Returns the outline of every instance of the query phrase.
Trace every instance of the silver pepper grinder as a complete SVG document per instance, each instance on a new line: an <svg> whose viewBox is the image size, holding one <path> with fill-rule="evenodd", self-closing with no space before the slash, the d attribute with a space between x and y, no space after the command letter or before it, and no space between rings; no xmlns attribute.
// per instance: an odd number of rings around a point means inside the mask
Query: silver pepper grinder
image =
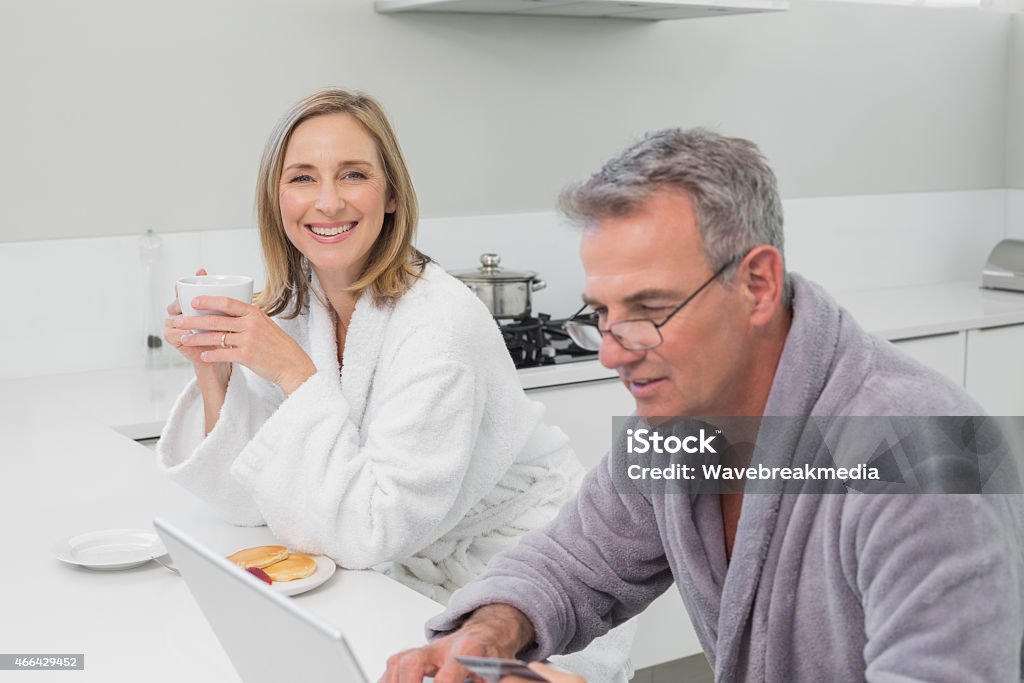
<svg viewBox="0 0 1024 683"><path fill-rule="evenodd" d="M161 320L156 314L157 304L155 300L156 286L154 281L155 273L155 266L159 261L161 246L161 240L151 228L138 239L139 256L143 266L144 288L144 304L143 327L145 337L146 359L146 367L154 367L161 364L163 340L161 334Z"/></svg>

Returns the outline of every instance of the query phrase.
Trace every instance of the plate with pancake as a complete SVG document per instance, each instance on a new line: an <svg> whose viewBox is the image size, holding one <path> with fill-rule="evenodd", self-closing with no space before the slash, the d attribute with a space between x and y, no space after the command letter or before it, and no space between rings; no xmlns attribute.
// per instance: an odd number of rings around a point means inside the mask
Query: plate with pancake
<svg viewBox="0 0 1024 683"><path fill-rule="evenodd" d="M230 561L253 574L265 582L270 581L271 588L280 594L291 596L303 593L319 586L328 580L336 570L337 566L333 560L325 556L290 552L285 546L275 545L266 545L242 549L228 556Z"/></svg>
<svg viewBox="0 0 1024 683"><path fill-rule="evenodd" d="M331 578L337 568L336 563L329 557L318 555L316 556L308 556L316 562L316 568L313 574L305 578L288 581L274 581L271 587L277 592L287 596L294 596L316 588ZM274 568L270 567L267 571Z"/></svg>
<svg viewBox="0 0 1024 683"><path fill-rule="evenodd" d="M66 563L97 570L117 570L126 569L142 565L167 552L159 538L153 531L142 529L111 529L84 533L57 542L53 547L53 552L57 559Z"/></svg>

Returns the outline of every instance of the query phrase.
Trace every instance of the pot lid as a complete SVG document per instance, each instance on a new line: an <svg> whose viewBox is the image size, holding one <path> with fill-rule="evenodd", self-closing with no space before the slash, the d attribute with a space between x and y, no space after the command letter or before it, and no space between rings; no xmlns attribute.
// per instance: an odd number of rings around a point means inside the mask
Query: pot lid
<svg viewBox="0 0 1024 683"><path fill-rule="evenodd" d="M517 271L504 269L500 265L500 255L493 253L485 253L480 256L481 267L474 269L451 271L452 275L463 281L478 282L514 282L531 281L537 278L536 271Z"/></svg>

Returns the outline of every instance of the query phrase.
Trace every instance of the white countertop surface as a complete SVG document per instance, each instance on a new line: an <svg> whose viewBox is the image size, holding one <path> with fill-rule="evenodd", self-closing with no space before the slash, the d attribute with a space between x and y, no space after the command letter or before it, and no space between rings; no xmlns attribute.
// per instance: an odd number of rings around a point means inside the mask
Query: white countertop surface
<svg viewBox="0 0 1024 683"><path fill-rule="evenodd" d="M104 373L104 382L89 374L0 383L0 516L3 530L0 557L0 652L11 654L85 654L84 672L0 673L0 680L19 678L100 681L238 681L238 677L181 578L154 563L123 571L99 572L63 564L50 551L56 541L89 531L114 528L150 528L153 517L163 517L224 555L240 548L272 542L268 528L238 528L220 521L206 505L163 477L156 469L153 452L109 427L159 418L184 380L181 369L167 373L122 372ZM424 643L423 622L442 608L437 604L377 572L339 570L325 585L293 599L345 634L364 671L373 682L382 673L389 654Z"/></svg>
<svg viewBox="0 0 1024 683"><path fill-rule="evenodd" d="M892 341L903 339L974 329L1024 323L1024 293L1000 290L982 289L976 281L968 281L835 294L839 303L850 312L863 328Z"/></svg>
<svg viewBox="0 0 1024 683"><path fill-rule="evenodd" d="M143 673L145 681L237 681L234 671L180 578L154 564L118 572L96 572L63 565L51 556L51 547L57 540L90 530L149 526L153 517L162 516L224 553L272 540L266 528L248 529L224 525L198 500L164 479L156 469L152 451L129 439L156 435L177 395L192 373L187 365L161 370L127 369L0 381L0 511L4 532L0 550L0 649L5 653L85 653L87 669L75 679L105 681L135 680ZM420 595L376 573L339 571L325 586L295 599L348 634L361 664L373 680L382 671L387 655L422 642L422 623L440 607ZM838 295L838 299L867 330L895 340L1024 322L1024 294L979 289L974 281ZM525 389L607 379L615 376L595 360L519 371ZM37 672L33 679L59 674Z"/></svg>

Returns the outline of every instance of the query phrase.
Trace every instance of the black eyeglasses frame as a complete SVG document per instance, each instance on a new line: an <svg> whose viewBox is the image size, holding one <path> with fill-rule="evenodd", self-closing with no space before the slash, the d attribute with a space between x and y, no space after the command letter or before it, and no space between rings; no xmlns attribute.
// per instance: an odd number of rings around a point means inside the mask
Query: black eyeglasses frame
<svg viewBox="0 0 1024 683"><path fill-rule="evenodd" d="M740 259L734 257L721 266L716 272L687 297L666 317L659 324L648 318L639 318L617 321L605 329L601 329L595 322L578 318L589 305L585 304L565 322L566 330L573 342L585 349L595 351L600 349L592 348L582 342L582 338L573 333L573 327L577 325L596 328L602 337L609 333L624 349L638 351L646 351L659 347L664 341L661 328L705 289ZM658 344L639 346L625 344L621 336L615 333L614 328L623 324L639 322L649 323L654 327L659 339Z"/></svg>

